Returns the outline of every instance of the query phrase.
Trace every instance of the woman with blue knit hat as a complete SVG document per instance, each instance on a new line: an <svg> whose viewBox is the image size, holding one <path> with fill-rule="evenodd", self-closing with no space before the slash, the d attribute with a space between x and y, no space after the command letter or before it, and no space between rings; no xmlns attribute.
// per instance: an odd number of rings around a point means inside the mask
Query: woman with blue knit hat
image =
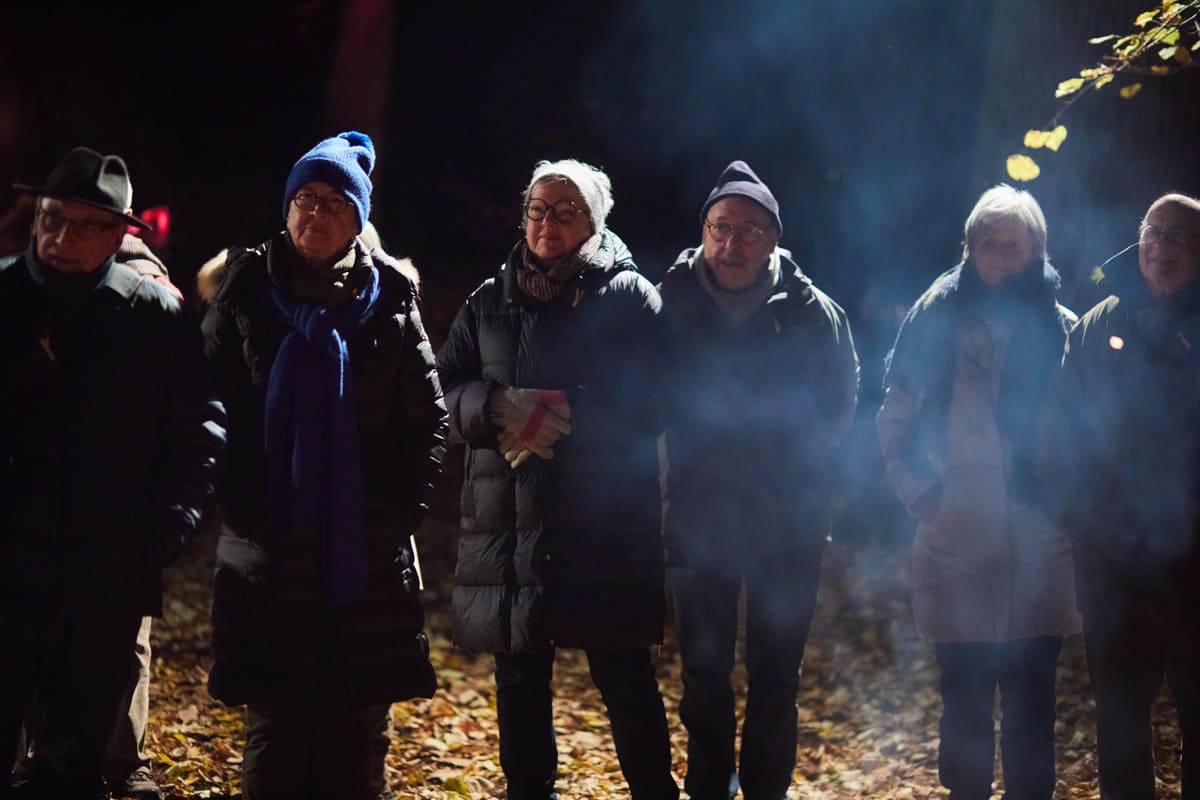
<svg viewBox="0 0 1200 800"><path fill-rule="evenodd" d="M556 649L582 648L610 719L616 752L633 800L676 800L667 725L649 646L661 641L665 611L656 436L660 428L652 390L657 378L659 297L653 286L637 272L628 248L605 224L613 203L609 177L588 164L570 159L538 163L524 192L522 235L499 270L467 298L437 359L451 416L450 437L467 445L454 604L455 642L465 649L495 654L501 763L510 800L554 800L557 763L551 682Z"/></svg>
<svg viewBox="0 0 1200 800"><path fill-rule="evenodd" d="M317 798L355 800L379 797L390 702L432 695L435 688L418 591L417 560L411 537L421 518L443 457L446 416L430 346L420 320L415 269L358 238L370 214L373 143L364 133L347 132L320 142L294 164L282 196L286 228L202 279L217 289L203 324L207 347L231 421L228 461L220 499L223 524L214 579L212 696L230 705L248 704L243 790L246 800Z"/></svg>

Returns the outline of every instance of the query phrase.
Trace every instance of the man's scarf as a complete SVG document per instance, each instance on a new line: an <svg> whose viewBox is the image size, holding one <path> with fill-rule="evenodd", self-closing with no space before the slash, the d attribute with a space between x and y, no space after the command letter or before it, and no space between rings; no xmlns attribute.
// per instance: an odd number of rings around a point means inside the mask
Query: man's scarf
<svg viewBox="0 0 1200 800"><path fill-rule="evenodd" d="M358 434L352 388L352 375L347 342L367 321L379 297L379 273L373 266L359 294L337 310L287 296L272 280L267 283L270 298L281 319L291 328L281 345L270 372L266 400L267 501L274 525L282 532L314 530L325 538L330 603L338 607L360 598L367 585L367 557L363 491Z"/></svg>

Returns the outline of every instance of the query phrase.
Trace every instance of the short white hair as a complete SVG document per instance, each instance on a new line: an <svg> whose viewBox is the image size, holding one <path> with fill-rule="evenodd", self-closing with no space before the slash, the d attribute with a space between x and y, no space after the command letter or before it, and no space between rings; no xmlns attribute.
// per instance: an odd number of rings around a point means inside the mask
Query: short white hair
<svg viewBox="0 0 1200 800"><path fill-rule="evenodd" d="M1000 184L985 191L979 198L964 224L963 261L968 260L972 243L981 229L1001 221L1015 220L1025 225L1033 239L1034 253L1044 260L1048 259L1047 242L1047 225L1042 209L1036 200L1028 191L1018 190L1007 184Z"/></svg>

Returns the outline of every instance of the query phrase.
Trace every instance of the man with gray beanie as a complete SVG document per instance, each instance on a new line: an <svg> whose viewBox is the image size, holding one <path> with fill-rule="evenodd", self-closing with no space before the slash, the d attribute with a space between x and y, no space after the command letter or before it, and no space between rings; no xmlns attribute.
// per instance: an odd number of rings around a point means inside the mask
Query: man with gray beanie
<svg viewBox="0 0 1200 800"><path fill-rule="evenodd" d="M845 312L809 279L778 244L782 229L777 199L745 162L733 161L723 172L701 209L701 246L685 249L664 276L660 288L668 330L665 432L664 532L668 554L667 573L682 660L684 692L679 714L688 732L688 768L685 786L692 800L729 800L741 788L745 800L782 800L790 785L796 750L796 701L803 651L815 605L822 549L830 529L831 454L853 419L857 399L858 363ZM739 594L744 584L747 598L746 643L748 688L740 761L737 767L735 700L729 681L735 658Z"/></svg>
<svg viewBox="0 0 1200 800"><path fill-rule="evenodd" d="M421 519L443 458L446 416L432 352L420 318L416 270L359 238L369 216L374 145L367 135L351 131L323 140L297 160L285 183L283 211L287 227L260 245L241 252L201 280L217 288L203 323L206 347L230 414L230 455L219 497L222 522L214 575L212 696L230 705L248 704L242 787L246 800L267 798L365 800L381 795L389 703L433 694L437 684L428 657L413 534Z"/></svg>

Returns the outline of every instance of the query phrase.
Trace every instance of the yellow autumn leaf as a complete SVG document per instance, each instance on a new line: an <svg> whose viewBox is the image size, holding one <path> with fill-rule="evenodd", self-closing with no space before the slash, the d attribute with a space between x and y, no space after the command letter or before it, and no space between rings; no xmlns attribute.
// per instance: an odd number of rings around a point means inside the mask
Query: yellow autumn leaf
<svg viewBox="0 0 1200 800"><path fill-rule="evenodd" d="M1108 73L1097 78L1094 82L1094 88L1098 89L1109 83L1114 79L1114 75L1112 73Z"/></svg>
<svg viewBox="0 0 1200 800"><path fill-rule="evenodd" d="M1092 270L1090 278L1094 282L1098 282L1104 279L1105 275L1101 266L1097 266Z"/></svg>
<svg viewBox="0 0 1200 800"><path fill-rule="evenodd" d="M1192 45L1191 50L1195 51L1200 50L1200 39L1199 39Z"/></svg>
<svg viewBox="0 0 1200 800"><path fill-rule="evenodd" d="M1179 15L1186 10L1188 4L1186 3L1171 2L1170 0L1166 0L1163 2L1164 12L1164 19L1170 19Z"/></svg>
<svg viewBox="0 0 1200 800"><path fill-rule="evenodd" d="M1116 34L1110 34L1108 35L1095 37L1088 40L1088 43L1094 45L1103 43L1112 40L1116 38Z"/></svg>
<svg viewBox="0 0 1200 800"><path fill-rule="evenodd" d="M1037 149L1044 146L1049 135L1048 131L1031 130L1026 132L1024 140L1024 146L1033 149Z"/></svg>
<svg viewBox="0 0 1200 800"><path fill-rule="evenodd" d="M1166 44L1178 44L1181 37L1181 33L1178 27L1169 27L1163 29L1163 34L1156 39Z"/></svg>
<svg viewBox="0 0 1200 800"><path fill-rule="evenodd" d="M1006 164L1008 175L1015 180L1025 182L1031 181L1037 178L1040 173L1040 169L1033 159L1028 156L1021 154L1013 154L1008 157Z"/></svg>
<svg viewBox="0 0 1200 800"><path fill-rule="evenodd" d="M1059 125L1049 132L1045 142L1045 146L1052 151L1058 151L1058 150L1067 137L1067 130L1064 125Z"/></svg>
<svg viewBox="0 0 1200 800"><path fill-rule="evenodd" d="M1192 61L1192 57L1188 49L1181 47L1177 47L1174 57L1176 61L1182 65L1187 66L1191 65Z"/></svg>
<svg viewBox="0 0 1200 800"><path fill-rule="evenodd" d="M1160 75L1164 75L1170 72L1171 67L1163 65L1154 65L1149 68L1153 74Z"/></svg>
<svg viewBox="0 0 1200 800"><path fill-rule="evenodd" d="M1158 54L1159 58L1165 61L1173 59L1178 48L1174 46L1159 49Z"/></svg>
<svg viewBox="0 0 1200 800"><path fill-rule="evenodd" d="M1055 94L1056 98L1067 96L1077 91L1083 86L1084 82L1083 78L1072 78L1063 81L1058 84Z"/></svg>
<svg viewBox="0 0 1200 800"><path fill-rule="evenodd" d="M1139 83L1134 83L1120 89L1119 92L1120 96L1125 99L1130 99L1140 91L1142 85Z"/></svg>
<svg viewBox="0 0 1200 800"><path fill-rule="evenodd" d="M1158 12L1157 8L1156 10L1146 11L1139 14L1135 20L1135 26L1140 27L1144 27L1153 20Z"/></svg>

